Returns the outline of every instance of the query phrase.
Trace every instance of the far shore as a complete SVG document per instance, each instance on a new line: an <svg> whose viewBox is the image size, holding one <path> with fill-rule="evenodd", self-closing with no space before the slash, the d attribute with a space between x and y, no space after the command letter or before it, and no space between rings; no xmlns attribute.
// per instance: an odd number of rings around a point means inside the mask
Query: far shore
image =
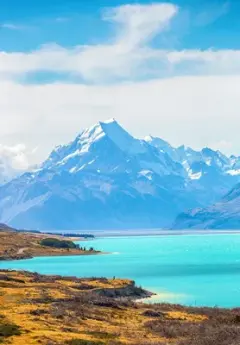
<svg viewBox="0 0 240 345"><path fill-rule="evenodd" d="M59 247L45 245L40 242L45 239L49 239L49 235L36 233L32 233L12 231L0 231L0 241L1 245L0 250L0 261L9 261L16 260L31 259L37 257L60 256L80 256L105 254L104 252L98 251L93 248L88 249L81 247ZM70 239L66 237L62 237L57 234L51 236L58 241L70 241ZM79 238L74 238L74 240L78 240Z"/></svg>
<svg viewBox="0 0 240 345"><path fill-rule="evenodd" d="M239 234L240 236L240 229L238 230L195 230L191 229L187 230L156 230L151 229L147 230L101 230L87 231L87 233L90 233L96 237L94 238L113 237L119 237L142 236L168 236L193 235L211 235L234 234ZM82 233L84 233L83 230Z"/></svg>

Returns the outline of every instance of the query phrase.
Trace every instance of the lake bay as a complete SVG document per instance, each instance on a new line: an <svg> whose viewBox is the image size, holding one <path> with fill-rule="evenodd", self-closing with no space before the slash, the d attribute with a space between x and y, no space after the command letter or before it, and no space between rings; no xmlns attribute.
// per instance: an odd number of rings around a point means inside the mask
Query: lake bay
<svg viewBox="0 0 240 345"><path fill-rule="evenodd" d="M53 274L86 277L116 277L133 279L139 285L158 294L151 301L156 302L164 302L179 303L187 305L230 307L240 306L240 234L189 234L187 235L112 237L100 238L84 242L84 246L88 247L92 246L96 249L106 252L110 252L110 254L88 256L42 257L19 261L0 262L0 269L11 269L35 271L44 274Z"/></svg>

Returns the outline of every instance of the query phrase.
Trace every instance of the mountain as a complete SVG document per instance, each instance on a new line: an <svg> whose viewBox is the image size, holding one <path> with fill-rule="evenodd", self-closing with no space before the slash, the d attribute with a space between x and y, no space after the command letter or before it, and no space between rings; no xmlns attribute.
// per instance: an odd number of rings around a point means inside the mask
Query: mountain
<svg viewBox="0 0 240 345"><path fill-rule="evenodd" d="M18 230L12 228L5 224L1 223L0 224L0 232L13 232Z"/></svg>
<svg viewBox="0 0 240 345"><path fill-rule="evenodd" d="M240 229L240 184L237 184L231 191L218 202L206 208L194 209L184 213L180 214L177 218L173 226L174 229L185 229L189 228L204 229Z"/></svg>
<svg viewBox="0 0 240 345"><path fill-rule="evenodd" d="M157 228L168 227L179 213L191 208L204 207L218 200L240 180L239 159L233 156L229 158L218 152L206 148L201 151L197 151L184 147L174 148L166 142L159 138L148 137L143 140L135 138L122 128L115 120L111 119L105 122L101 122L83 131L70 143L56 147L44 163L38 169L28 172L0 187L0 221L7 223L14 227L39 230L130 229Z"/></svg>
<svg viewBox="0 0 240 345"><path fill-rule="evenodd" d="M150 137L145 138L147 142L155 147L162 152L168 152L169 155L174 161L180 163L185 172L185 185L187 194L190 190L194 195L195 199L200 205L205 206L209 205L219 200L240 180L240 157L230 156L232 157L227 157L219 151L215 151L209 148L204 148L200 151L197 151L183 145L175 149L162 139Z"/></svg>

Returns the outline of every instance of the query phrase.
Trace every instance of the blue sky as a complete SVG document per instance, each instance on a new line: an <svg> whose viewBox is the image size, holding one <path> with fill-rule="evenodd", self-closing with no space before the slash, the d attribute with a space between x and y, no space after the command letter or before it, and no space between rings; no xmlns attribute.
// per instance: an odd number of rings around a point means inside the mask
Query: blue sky
<svg viewBox="0 0 240 345"><path fill-rule="evenodd" d="M28 0L10 0L3 5L0 13L0 49L8 54L9 58L16 57L16 53L30 54L33 59L33 52L39 55L44 51L48 50L48 55L52 52L60 55L64 48L66 54L70 53L82 58L82 51L102 47L115 49L119 44L123 46L125 40L131 39L131 35L140 35L138 42L131 42L132 46L120 52L126 54L134 52L142 55L144 49L152 51L152 56L142 57L141 66L136 72L134 67L139 60L131 64L134 73L110 74L108 66L98 66L98 71L102 69L101 79L98 74L94 79L92 70L88 76L79 66L70 70L56 64L53 69L46 63L37 62L37 66L14 73L17 80L24 82L35 83L53 82L57 80L91 83L96 82L114 82L125 80L145 80L151 78L183 75L195 73L202 73L206 71L206 64L209 58L203 55L209 51L229 51L238 50L240 43L238 36L240 29L240 23L238 19L240 4L236 1L201 1L177 0L173 2L128 2L111 0L99 1L78 1L74 0L46 1L34 1L34 5ZM171 57L167 54L161 57L155 57L165 51L172 52L189 52L180 57L172 63ZM133 27L135 19L143 21L138 27ZM235 69L228 68L227 72L233 74ZM154 17L154 7L159 15ZM216 62L219 63L219 59L215 53ZM13 74L12 70L3 73ZM144 12L148 10L146 18ZM227 71L220 70L220 74ZM49 56L44 58L49 61ZM93 63L93 69L97 66ZM195 57L191 56L194 51ZM216 74L213 69L211 73ZM146 28L149 32L145 33Z"/></svg>
<svg viewBox="0 0 240 345"><path fill-rule="evenodd" d="M238 132L240 108L239 100L240 94L240 23L239 19L240 1L177 0L164 2L100 0L89 1L65 0L0 0L0 116L3 120L0 127L0 154L9 155L25 166L33 162L38 162L45 158L53 146L69 141L83 128L91 125L97 121L114 117L135 136L142 137L149 134L161 137L176 146L184 144L197 149L207 146L222 150L228 154L240 154L240 145Z"/></svg>
<svg viewBox="0 0 240 345"><path fill-rule="evenodd" d="M104 8L118 6L126 4L126 1L107 0L103 1L93 0L95 1L60 0L56 1L52 0L35 0L34 3L30 0L1 0L1 6L0 17L1 23L7 27L2 27L0 34L1 49L9 51L23 50L24 51L34 49L47 42L55 42L64 46L70 46L82 44L100 43L103 42L114 34L114 27L110 24L102 20L101 16ZM240 14L240 1L231 1L181 0L177 0L172 2L180 7L179 13L174 20L173 26L168 35L170 42L164 42L164 45L170 48L200 48L205 49L210 47L217 48L231 48L238 49L240 45L238 37L240 29L239 12ZM127 1L128 4L146 4L153 2L139 1ZM154 45L162 45L163 41L156 40Z"/></svg>

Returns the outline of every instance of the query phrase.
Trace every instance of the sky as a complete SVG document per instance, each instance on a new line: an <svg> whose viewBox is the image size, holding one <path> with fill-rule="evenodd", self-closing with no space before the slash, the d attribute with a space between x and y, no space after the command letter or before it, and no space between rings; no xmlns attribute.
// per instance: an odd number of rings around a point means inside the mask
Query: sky
<svg viewBox="0 0 240 345"><path fill-rule="evenodd" d="M141 138L149 134L163 138L175 146L185 145L198 149L208 146L228 154L240 155L239 127L240 123L240 23L239 19L240 1L206 0L181 0L161 2L109 0L8 0L0 0L0 156L15 168L24 169L45 159L54 146L69 142L84 128L113 117L134 136Z"/></svg>

